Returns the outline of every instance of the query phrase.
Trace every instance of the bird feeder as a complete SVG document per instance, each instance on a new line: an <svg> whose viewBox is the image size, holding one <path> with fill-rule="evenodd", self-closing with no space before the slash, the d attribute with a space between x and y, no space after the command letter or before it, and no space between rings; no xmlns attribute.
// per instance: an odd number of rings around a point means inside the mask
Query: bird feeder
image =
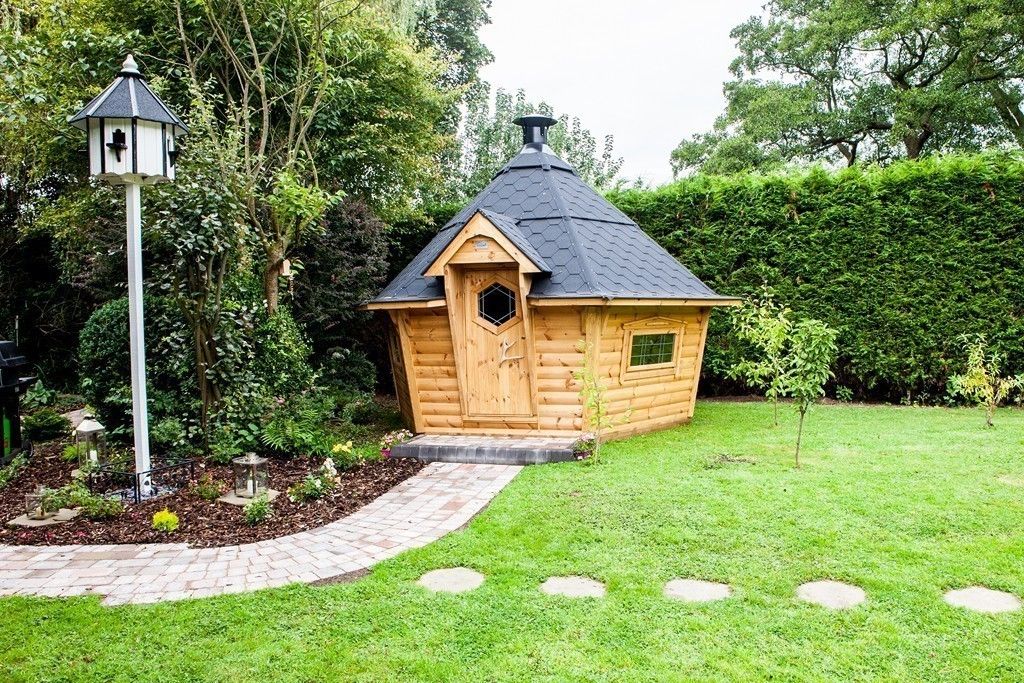
<svg viewBox="0 0 1024 683"><path fill-rule="evenodd" d="M87 415L74 431L76 448L79 464L82 468L88 466L94 467L104 465L108 462L105 434L105 427L91 416Z"/></svg>
<svg viewBox="0 0 1024 683"><path fill-rule="evenodd" d="M233 459L234 491L236 496L244 498L255 498L262 495L267 495L269 476L268 459L248 452L246 455Z"/></svg>
<svg viewBox="0 0 1024 683"><path fill-rule="evenodd" d="M77 114L68 119L69 123L87 132L90 175L114 185L125 185L130 348L131 364L133 428L136 474L139 478L139 491L146 496L151 492L150 474L152 470L149 445L142 288L142 268L141 185L173 181L178 152L176 139L189 130L146 84L133 57L128 55L114 81Z"/></svg>
<svg viewBox="0 0 1024 683"><path fill-rule="evenodd" d="M175 164L178 153L176 139L189 130L168 108L143 80L133 56L129 55L125 60L117 77L110 85L77 114L69 119L69 123L85 131L88 136L90 174L113 184L137 182L151 184L173 180L175 176Z"/></svg>

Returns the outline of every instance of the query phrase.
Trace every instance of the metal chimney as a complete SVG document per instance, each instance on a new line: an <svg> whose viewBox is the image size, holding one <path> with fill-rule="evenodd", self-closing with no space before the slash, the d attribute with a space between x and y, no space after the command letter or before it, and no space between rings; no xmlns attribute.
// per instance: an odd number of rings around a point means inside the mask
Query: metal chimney
<svg viewBox="0 0 1024 683"><path fill-rule="evenodd" d="M523 127L523 143L527 146L536 146L540 147L547 144L548 140L548 128L558 123L558 120L549 116L542 114L531 114L514 119L515 124Z"/></svg>

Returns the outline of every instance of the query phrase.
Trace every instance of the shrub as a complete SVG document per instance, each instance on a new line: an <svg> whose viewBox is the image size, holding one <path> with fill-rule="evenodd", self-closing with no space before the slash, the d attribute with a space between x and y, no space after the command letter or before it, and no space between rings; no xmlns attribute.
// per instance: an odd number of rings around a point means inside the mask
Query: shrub
<svg viewBox="0 0 1024 683"><path fill-rule="evenodd" d="M375 401L373 396L368 394L357 394L345 403L342 409L341 416L343 420L355 425L365 425L375 423L381 419L383 412L381 406Z"/></svg>
<svg viewBox="0 0 1024 683"><path fill-rule="evenodd" d="M166 533L171 533L175 531L179 528L179 518L175 513L166 508L155 513L152 519L152 528Z"/></svg>
<svg viewBox="0 0 1024 683"><path fill-rule="evenodd" d="M214 479L211 473L205 473L192 485L192 491L198 496L204 500L211 502L217 500L221 495L225 489L224 483Z"/></svg>
<svg viewBox="0 0 1024 683"><path fill-rule="evenodd" d="M263 385L273 396L286 396L310 388L313 382L312 370L308 362L310 348L304 339L298 326L287 309L280 308L277 312L267 318L256 330L257 349L255 363L255 369Z"/></svg>
<svg viewBox="0 0 1024 683"><path fill-rule="evenodd" d="M389 432L382 437L380 444L380 453L383 458L389 458L393 447L398 444L403 443L413 438L413 434L409 430L403 429L397 431Z"/></svg>
<svg viewBox="0 0 1024 683"><path fill-rule="evenodd" d="M48 510L55 511L64 508L79 508L82 515L89 519L96 520L102 520L114 518L124 512L125 506L121 500L109 498L92 493L81 480L73 482L57 489L50 489L45 492L43 507Z"/></svg>
<svg viewBox="0 0 1024 683"><path fill-rule="evenodd" d="M68 435L72 428L70 421L50 408L42 408L24 418L22 424L24 435L28 440L42 442L49 441L59 437Z"/></svg>
<svg viewBox="0 0 1024 683"><path fill-rule="evenodd" d="M325 427L333 415L333 403L328 397L318 392L311 391L275 401L274 408L263 426L262 439L264 444L289 455L299 455L316 456L327 454L332 443Z"/></svg>
<svg viewBox="0 0 1024 683"><path fill-rule="evenodd" d="M995 409L1005 401L1011 393L1024 385L1024 374L1016 376L1002 376L1001 369L1004 360L1000 354L989 349L986 336L982 334L961 336L961 341L967 353L966 371L950 378L950 394L955 397L961 397L985 409L986 426L992 427Z"/></svg>
<svg viewBox="0 0 1024 683"><path fill-rule="evenodd" d="M28 466L28 457L23 453L18 453L7 465L0 468L0 489L4 488L20 475L23 470Z"/></svg>
<svg viewBox="0 0 1024 683"><path fill-rule="evenodd" d="M838 331L838 359L834 366L837 381L859 396L896 400L942 400L959 351L952 330L988 333L990 342L1006 354L1004 371L1011 375L1024 371L1024 184L1024 162L1019 157L986 154L970 157L944 156L896 163L880 168L855 168L832 173L817 169L768 175L746 174L725 177L693 176L654 190L613 191L608 198L717 291L734 296L752 296L766 282L797 316L820 319ZM708 380L701 389L728 391L739 388L725 376L739 349L724 315L713 313L703 368Z"/></svg>
<svg viewBox="0 0 1024 683"><path fill-rule="evenodd" d="M272 514L272 508L271 503L265 494L255 498L243 507L243 517L246 523L251 526L255 526L260 524L270 518Z"/></svg>
<svg viewBox="0 0 1024 683"><path fill-rule="evenodd" d="M597 440L595 434L591 433L584 433L572 443L572 450L574 457L578 460L584 460L593 456L597 448Z"/></svg>
<svg viewBox="0 0 1024 683"><path fill-rule="evenodd" d="M321 467L290 487L287 492L288 497L293 503L304 504L319 499L331 491L339 482L337 470L332 460L327 458Z"/></svg>
<svg viewBox="0 0 1024 683"><path fill-rule="evenodd" d="M56 403L57 397L57 391L46 388L40 379L28 389L21 400L22 407L26 410L32 410L47 406L52 406Z"/></svg>
<svg viewBox="0 0 1024 683"><path fill-rule="evenodd" d="M108 302L96 310L84 325L79 338L79 355L82 392L88 403L96 409L99 418L108 428L108 433L116 434L120 428L130 428L131 391L128 299L124 298ZM145 332L147 343L147 385L151 407L151 421L155 426L165 415L190 412L188 405L193 387L184 381L194 365L190 346L186 343L183 330L187 329L178 311L162 298L145 296Z"/></svg>
<svg viewBox="0 0 1024 683"><path fill-rule="evenodd" d="M337 469L346 469L350 467L359 460L359 456L355 451L353 447L353 442L350 440L344 443L336 443L331 449L330 458Z"/></svg>
<svg viewBox="0 0 1024 683"><path fill-rule="evenodd" d="M151 441L158 451L167 454L175 453L187 450L187 433L185 427L179 419L172 417L166 417L153 424L149 431Z"/></svg>

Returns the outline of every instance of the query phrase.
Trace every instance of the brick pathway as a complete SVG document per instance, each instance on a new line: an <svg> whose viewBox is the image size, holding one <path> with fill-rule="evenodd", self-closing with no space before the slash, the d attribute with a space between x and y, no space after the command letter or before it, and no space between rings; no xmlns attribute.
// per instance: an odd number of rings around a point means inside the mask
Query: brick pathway
<svg viewBox="0 0 1024 683"><path fill-rule="evenodd" d="M190 548L183 544L112 545L96 546L0 546L0 595L29 595L59 597L92 594L104 595L103 604L146 603L248 591L300 582L313 582L362 570L408 549L423 546L464 525L487 504L522 468L502 465L434 463L353 514L317 529L252 544L204 549Z"/></svg>

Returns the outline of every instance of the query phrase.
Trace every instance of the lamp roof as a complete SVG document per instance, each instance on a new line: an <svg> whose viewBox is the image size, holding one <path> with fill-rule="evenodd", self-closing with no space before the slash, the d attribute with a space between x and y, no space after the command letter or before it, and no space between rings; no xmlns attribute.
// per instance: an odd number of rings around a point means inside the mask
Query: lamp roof
<svg viewBox="0 0 1024 683"><path fill-rule="evenodd" d="M83 130L87 130L87 118L115 118L136 119L174 125L176 136L188 132L188 128L162 101L149 87L138 71L138 67L132 55L128 55L114 81L79 112L68 119L69 123Z"/></svg>
<svg viewBox="0 0 1024 683"><path fill-rule="evenodd" d="M76 433L85 434L102 431L106 428L91 416L87 416L74 430Z"/></svg>

